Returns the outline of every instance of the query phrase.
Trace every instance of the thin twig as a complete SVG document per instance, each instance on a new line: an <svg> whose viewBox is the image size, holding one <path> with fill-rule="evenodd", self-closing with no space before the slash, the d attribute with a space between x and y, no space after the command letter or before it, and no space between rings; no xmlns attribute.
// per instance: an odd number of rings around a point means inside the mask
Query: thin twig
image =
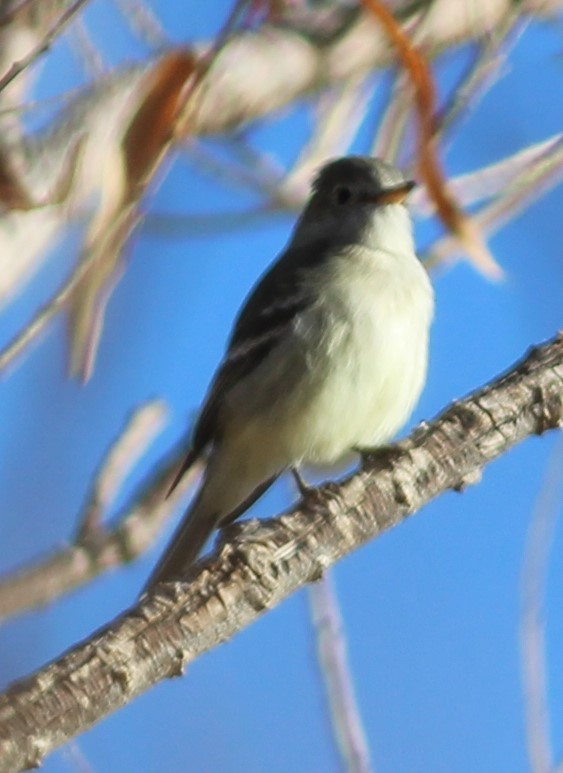
<svg viewBox="0 0 563 773"><path fill-rule="evenodd" d="M77 100L84 91L84 87L80 86L55 95L34 100L27 100L22 103L15 104L0 108L0 117L11 115L25 115L36 111L54 108L62 110L70 104L73 100Z"/></svg>
<svg viewBox="0 0 563 773"><path fill-rule="evenodd" d="M499 49L517 19L511 16L511 24L507 23L499 33L495 35L494 41L488 40L480 46L478 54L452 93L450 100L437 114L433 129L433 136L440 139L444 153L444 135L459 118L475 108L477 102L494 84L499 75L499 71L507 56L506 50L500 55ZM371 148L371 154L395 162L398 157L405 135L412 106L412 90L404 72L399 71L395 76L395 82L391 96L378 126Z"/></svg>
<svg viewBox="0 0 563 773"><path fill-rule="evenodd" d="M378 126L371 144L370 154L381 157L396 164L405 135L412 104L412 90L409 82L404 72L398 71L395 76L393 91Z"/></svg>
<svg viewBox="0 0 563 773"><path fill-rule="evenodd" d="M122 485L124 480L162 429L167 420L167 407L161 400L153 400L132 412L123 430L109 450L96 477L91 496L77 527L77 542L84 543L93 538L97 538L103 515L114 500Z"/></svg>
<svg viewBox="0 0 563 773"><path fill-rule="evenodd" d="M563 138L559 137L547 144L544 151L536 155L530 163L520 167L520 171L511 180L504 192L474 215L474 219L481 231L489 236L520 212L530 200L537 201L540 196L561 182L563 178ZM446 236L437 240L427 251L424 257L425 266L430 269L453 259L459 254L459 247L451 237ZM524 158L529 149L522 152Z"/></svg>
<svg viewBox="0 0 563 773"><path fill-rule="evenodd" d="M0 79L0 92L6 88L11 82L29 66L42 54L48 51L55 38L62 32L76 14L90 0L76 0L67 10L63 12L54 25L42 36L40 40L25 57L14 63L4 75Z"/></svg>
<svg viewBox="0 0 563 773"><path fill-rule="evenodd" d="M449 183L456 196L465 206L474 205L506 194L510 191L523 188L526 180L532 179L536 181L537 177L549 170L554 170L560 165L563 154L563 133L559 133L547 139L526 147L500 160L471 172L459 175L451 179ZM409 202L417 217L429 217L435 213L435 205L423 189L419 187L410 197Z"/></svg>
<svg viewBox="0 0 563 773"><path fill-rule="evenodd" d="M41 607L85 585L99 575L133 561L145 552L160 534L163 526L175 510L200 471L200 465L195 465L181 481L177 489L167 497L170 484L185 456L185 447L181 446L169 454L160 462L140 486L115 522L99 531L95 539L89 539L84 543L77 542L53 551L46 556L10 573L0 580L0 621L21 613Z"/></svg>
<svg viewBox="0 0 563 773"><path fill-rule="evenodd" d="M73 741L65 746L62 751L62 756L67 762L71 773L95 773L94 767L92 766L77 742L73 740Z"/></svg>
<svg viewBox="0 0 563 773"><path fill-rule="evenodd" d="M270 155L257 150L240 138L226 138L227 142L223 144L234 157L234 161L220 157L204 143L191 141L182 143L182 156L191 164L203 172L212 176L222 184L232 186L238 189L242 187L261 194L265 194L268 199L274 199L285 176L285 171Z"/></svg>
<svg viewBox="0 0 563 773"><path fill-rule="evenodd" d="M158 18L149 6L142 0L115 0L117 6L133 32L149 46L152 51L159 51L163 50L171 45L170 38L166 33Z"/></svg>
<svg viewBox="0 0 563 773"><path fill-rule="evenodd" d="M563 139L539 157L512 182L505 194L477 213L476 219L482 229L487 233L491 233L497 230L523 210L529 201L537 202L541 196L561 182L563 178Z"/></svg>
<svg viewBox="0 0 563 773"><path fill-rule="evenodd" d="M272 216L285 214L286 210L280 206L276 207L265 206L239 212L211 212L207 213L179 212L149 212L143 220L142 233L162 239L173 239L206 236L213 234L228 233L250 226L266 226L270 224Z"/></svg>
<svg viewBox="0 0 563 773"><path fill-rule="evenodd" d="M525 547L522 570L520 643L521 641L521 663L524 699L526 733L529 761L533 773L550 773L552 766L552 754L549 736L549 721L545 651L545 627L544 606L546 578L556 524L563 504L563 440L559 437L556 441L546 469L543 482L535 503Z"/></svg>
<svg viewBox="0 0 563 773"><path fill-rule="evenodd" d="M516 3L508 13L499 28L489 35L483 43L479 44L479 50L477 56L452 92L450 100L441 110L436 122L436 128L443 139L445 134L462 115L466 115L476 108L479 101L494 85L500 77L502 66L506 61L510 52L526 28L527 24L521 22L521 11ZM517 32L513 31L520 22L520 27ZM509 41L509 35L514 33Z"/></svg>
<svg viewBox="0 0 563 773"><path fill-rule="evenodd" d="M70 44L75 55L81 64L86 74L91 80L95 81L102 77L106 70L103 57L99 49L95 44L83 19L79 17L73 27L69 32Z"/></svg>
<svg viewBox="0 0 563 773"><path fill-rule="evenodd" d="M99 257L99 250L91 249L63 285L56 295L40 308L30 323L11 340L0 352L0 373L15 360L15 359L45 328L50 321L63 308L83 279L88 273Z"/></svg>
<svg viewBox="0 0 563 773"><path fill-rule="evenodd" d="M318 658L327 696L333 730L345 769L349 773L373 773L374 769L370 762L370 755L362 720L354 691L353 680L347 659L346 642L339 606L330 575L326 572L319 581L309 587L309 598L314 629L316 634Z"/></svg>

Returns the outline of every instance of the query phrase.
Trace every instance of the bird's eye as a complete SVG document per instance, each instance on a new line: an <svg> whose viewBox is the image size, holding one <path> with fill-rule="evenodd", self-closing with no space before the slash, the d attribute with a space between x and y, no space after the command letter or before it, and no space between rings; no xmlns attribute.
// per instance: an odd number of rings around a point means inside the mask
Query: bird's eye
<svg viewBox="0 0 563 773"><path fill-rule="evenodd" d="M333 195L334 201L339 205L344 205L348 203L351 199L353 195L352 190L347 186L343 185L339 185L334 188Z"/></svg>

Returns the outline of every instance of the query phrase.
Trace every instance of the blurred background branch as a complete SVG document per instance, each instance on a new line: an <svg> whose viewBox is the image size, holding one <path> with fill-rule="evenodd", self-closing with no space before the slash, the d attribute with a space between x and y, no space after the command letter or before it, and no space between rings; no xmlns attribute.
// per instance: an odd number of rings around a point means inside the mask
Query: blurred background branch
<svg viewBox="0 0 563 773"><path fill-rule="evenodd" d="M332 725L344 768L347 773L375 773L375 769L370 761L370 754L354 689L352 676L347 657L347 644L340 610L333 582L329 573L325 573L318 581L311 584L309 591L312 619L316 638L319 663L326 692Z"/></svg>
<svg viewBox="0 0 563 773"><path fill-rule="evenodd" d="M555 771L550 739L550 716L547 694L548 677L546 668L545 603L546 581L555 529L563 503L563 439L559 437L553 449L535 505L531 520L522 569L521 588L522 615L520 635L521 639L521 663L525 702L525 717L528 754L532 773L548 773Z"/></svg>
<svg viewBox="0 0 563 773"><path fill-rule="evenodd" d="M389 66L396 58L386 32L366 7L337 3L330 14L281 3L256 21L251 4L241 2L216 51L213 43L199 43L181 50L168 45L153 15L139 3L120 3L135 32L156 43L159 53L140 65L112 68L72 97L45 127L30 134L18 120L11 89L0 90L1 126L5 131L0 146L0 201L0 304L4 304L25 286L51 253L51 245L78 216L88 222L80 261L90 261L93 245L99 253L65 304L69 304L72 345L70 372L85 380L91 375L108 299L127 266L121 256L139 218L136 213L147 183L158 173L173 143L216 135L228 135L287 106L297 99L321 95L313 114L312 137L289 172L272 179L264 166L256 171L251 153L241 167L251 167L256 193L267 196L260 206L269 212L302 202L313 171L329 157L346 153L362 125L376 92L368 77L375 69ZM453 118L471 107L469 96L494 85L488 74L503 61L499 47L525 11L507 0L467 0L454 4L434 1L425 3L395 3L396 27L412 37L429 62L447 47L472 39L480 43L473 68L453 92L440 118L433 97L423 97L421 126L428 126L433 138L422 130L418 149L403 142L393 149L384 138L386 130L375 131L374 148L391 156L407 156L406 166L421 165L422 180L430 183L430 197L459 241L449 237L428 249L434 264L470 251L486 273L499 271L480 238L477 223L463 218L443 182L433 173L426 179L429 160L421 156L448 128ZM6 49L4 67L11 74L10 56L28 65L79 11L82 4L47 3L40 14L34 3L4 4L2 36L26 32L27 50ZM394 128L393 135L400 142L396 114L401 102L404 121L409 117L404 98L411 90L400 74L386 113ZM547 15L558 11L558 2L526 3L525 13ZM200 63L206 63L202 82L190 84ZM431 91L432 76L428 70L422 91ZM18 339L31 339L30 331L21 330ZM19 103L28 97L20 88ZM136 166L143 156L143 172ZM93 211L90 201L100 201ZM401 71L408 60L398 62Z"/></svg>
<svg viewBox="0 0 563 773"><path fill-rule="evenodd" d="M156 466L131 497L131 501L111 524L101 521L105 511L111 507L129 473L165 422L165 408L160 402L154 402L137 409L104 460L78 524L75 537L72 543L52 551L48 556L33 559L28 566L20 567L0 579L0 620L35 609L50 603L86 584L101 574L115 569L138 558L158 537L164 525L185 495L200 470L197 464L171 497L166 497L167 490L185 454L184 445L172 452Z"/></svg>

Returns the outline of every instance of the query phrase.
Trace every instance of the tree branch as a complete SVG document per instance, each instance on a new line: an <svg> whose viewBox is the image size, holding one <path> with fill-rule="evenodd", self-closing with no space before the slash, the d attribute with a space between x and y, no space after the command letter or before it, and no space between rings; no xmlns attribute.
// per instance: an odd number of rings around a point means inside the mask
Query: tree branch
<svg viewBox="0 0 563 773"><path fill-rule="evenodd" d="M312 619L316 637L317 657L324 685L333 732L344 770L348 773L376 773L371 763L369 748L355 692L353 680L347 656L347 644L340 610L330 573L326 573L321 580L310 586L309 599Z"/></svg>
<svg viewBox="0 0 563 773"><path fill-rule="evenodd" d="M13 63L9 69L0 79L0 92L6 88L17 76L38 59L40 55L48 51L56 37L61 34L73 18L82 8L88 0L76 0L73 4L63 12L54 25L49 29L45 33L39 41L26 56L18 61Z"/></svg>
<svg viewBox="0 0 563 773"><path fill-rule="evenodd" d="M547 684L545 599L550 556L558 518L563 502L563 438L559 437L546 468L543 484L535 502L528 532L522 565L520 641L521 649L521 668L524 699L525 721L529 765L532 773L555 773L550 737L550 724Z"/></svg>
<svg viewBox="0 0 563 773"><path fill-rule="evenodd" d="M169 497L165 497L170 484L185 456L186 448L180 447L175 449L159 463L135 493L130 504L126 507L120 517L110 525L99 525L94 535L91 529L78 533L71 544L67 544L28 565L19 568L0 579L0 622L17 614L44 606L78 589L99 575L133 561L145 552L159 535L164 524L178 505L200 470L200 466L196 465Z"/></svg>
<svg viewBox="0 0 563 773"><path fill-rule="evenodd" d="M12 686L0 697L0 773L38 765L45 755L167 677L180 675L190 661L228 639L302 586L319 578L325 570L348 553L402 521L447 489L458 490L478 480L483 467L525 438L563 425L563 333L548 343L534 349L508 373L450 407L429 425L423 423L411 436L390 449L366 459L363 468L337 485L327 483L315 496L279 518L260 522L255 520L228 529L213 555L192 569L184 582L164 585L94 635L30 677Z"/></svg>

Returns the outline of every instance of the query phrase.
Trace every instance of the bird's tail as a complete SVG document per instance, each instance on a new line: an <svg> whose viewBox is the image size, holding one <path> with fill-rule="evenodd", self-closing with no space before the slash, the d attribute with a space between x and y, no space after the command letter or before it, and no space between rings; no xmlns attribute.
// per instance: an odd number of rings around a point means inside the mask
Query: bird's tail
<svg viewBox="0 0 563 773"><path fill-rule="evenodd" d="M187 454L180 468L176 474L166 493L166 499L170 496L179 483L182 478L188 470L192 467L199 457L199 453L192 449Z"/></svg>
<svg viewBox="0 0 563 773"><path fill-rule="evenodd" d="M168 546L151 574L143 592L147 591L159 583L178 579L195 560L218 522L219 513L209 510L206 504L205 489L205 484L201 489L193 503L183 517L172 537Z"/></svg>
<svg viewBox="0 0 563 773"><path fill-rule="evenodd" d="M185 514L163 555L157 564L143 590L144 593L159 583L177 580L183 575L198 556L207 540L216 528L226 525L240 516L269 488L277 477L278 473L259 483L241 480L242 476L235 479L216 475L212 464L212 469L208 468L202 485L194 501Z"/></svg>

